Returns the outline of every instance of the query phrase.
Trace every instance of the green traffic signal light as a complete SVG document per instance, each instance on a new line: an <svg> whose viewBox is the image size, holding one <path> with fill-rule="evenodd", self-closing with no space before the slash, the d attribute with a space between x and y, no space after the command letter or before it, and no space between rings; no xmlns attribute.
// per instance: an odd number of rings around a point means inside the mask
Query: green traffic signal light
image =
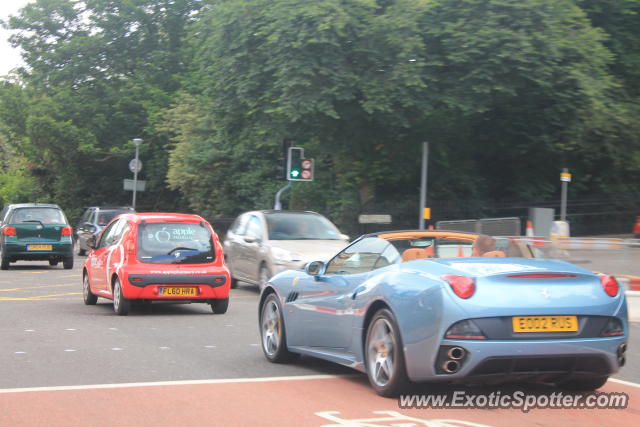
<svg viewBox="0 0 640 427"><path fill-rule="evenodd" d="M292 169L290 172L290 176L293 178L298 178L300 174L300 171L297 169Z"/></svg>

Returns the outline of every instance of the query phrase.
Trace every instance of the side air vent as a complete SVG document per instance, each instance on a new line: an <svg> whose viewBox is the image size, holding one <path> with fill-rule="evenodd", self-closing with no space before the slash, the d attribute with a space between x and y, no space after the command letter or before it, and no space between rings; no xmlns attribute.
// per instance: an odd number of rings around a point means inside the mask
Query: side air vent
<svg viewBox="0 0 640 427"><path fill-rule="evenodd" d="M286 299L286 303L290 303L294 301L298 298L299 295L298 292L294 291L290 293L289 293Z"/></svg>

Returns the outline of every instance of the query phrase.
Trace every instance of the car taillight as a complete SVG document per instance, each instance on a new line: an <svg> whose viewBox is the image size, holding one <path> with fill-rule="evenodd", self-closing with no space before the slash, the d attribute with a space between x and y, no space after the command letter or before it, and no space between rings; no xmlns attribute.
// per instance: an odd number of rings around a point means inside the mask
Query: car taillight
<svg viewBox="0 0 640 427"><path fill-rule="evenodd" d="M615 277L608 275L600 275L599 277L603 288L606 294L614 298L618 293L619 289L619 285Z"/></svg>
<svg viewBox="0 0 640 427"><path fill-rule="evenodd" d="M474 294L475 290L475 283L473 279L469 277L458 275L448 274L440 277L449 283L452 289L457 296L464 299L470 298Z"/></svg>
<svg viewBox="0 0 640 427"><path fill-rule="evenodd" d="M16 228L12 226L4 226L3 228L2 226L2 231L3 235L8 236L16 236L17 234Z"/></svg>
<svg viewBox="0 0 640 427"><path fill-rule="evenodd" d="M66 226L62 228L61 233L62 236L71 236L72 234L72 227L70 226Z"/></svg>

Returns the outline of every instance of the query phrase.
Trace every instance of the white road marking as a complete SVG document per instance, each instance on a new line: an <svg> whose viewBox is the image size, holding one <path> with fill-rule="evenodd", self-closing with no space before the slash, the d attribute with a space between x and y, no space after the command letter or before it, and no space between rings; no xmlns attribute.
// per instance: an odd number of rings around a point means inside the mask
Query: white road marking
<svg viewBox="0 0 640 427"><path fill-rule="evenodd" d="M63 351L68 352L74 352L77 350L73 349L66 349Z"/></svg>
<svg viewBox="0 0 640 427"><path fill-rule="evenodd" d="M66 331L75 331L78 329L71 328L67 328Z"/></svg>
<svg viewBox="0 0 640 427"><path fill-rule="evenodd" d="M117 348L117 347L115 348L111 348L111 350L116 351L120 351L124 350L121 348Z"/></svg>
<svg viewBox="0 0 640 427"><path fill-rule="evenodd" d="M14 352L14 354L26 354L26 352L22 351L18 351Z"/></svg>
<svg viewBox="0 0 640 427"><path fill-rule="evenodd" d="M30 329L26 329L25 332L33 332L36 330Z"/></svg>
<svg viewBox="0 0 640 427"><path fill-rule="evenodd" d="M238 383L246 383L269 382L286 381L309 380L320 380L327 379L346 378L353 375L309 375L305 376L266 377L256 378L215 379L205 380L194 380L174 381L154 382L107 384L68 386L36 387L26 388L0 389L0 394L28 392L49 391L81 390L144 387L168 386L183 385L215 384Z"/></svg>
<svg viewBox="0 0 640 427"><path fill-rule="evenodd" d="M621 380L615 378L611 378L607 381L618 383L624 385L630 386L632 387L636 387L640 388L640 384L632 382Z"/></svg>
<svg viewBox="0 0 640 427"><path fill-rule="evenodd" d="M109 328L109 330L116 331L119 329L117 328Z"/></svg>
<svg viewBox="0 0 640 427"><path fill-rule="evenodd" d="M216 346L214 345L206 345L205 348L216 348Z"/></svg>
<svg viewBox="0 0 640 427"><path fill-rule="evenodd" d="M160 347L158 348L162 350L166 350L170 349L170 347L162 346Z"/></svg>

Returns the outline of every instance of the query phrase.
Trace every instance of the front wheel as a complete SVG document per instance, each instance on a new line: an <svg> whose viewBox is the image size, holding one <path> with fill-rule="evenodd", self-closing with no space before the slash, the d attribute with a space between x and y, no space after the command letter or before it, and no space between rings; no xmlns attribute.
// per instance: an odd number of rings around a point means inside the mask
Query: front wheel
<svg viewBox="0 0 640 427"><path fill-rule="evenodd" d="M117 315L124 316L128 315L130 307L131 301L125 298L122 291L121 284L118 278L116 278L113 285L113 304L114 310Z"/></svg>
<svg viewBox="0 0 640 427"><path fill-rule="evenodd" d="M277 363L287 362L293 360L296 356L296 354L289 352L287 348L284 320L277 296L272 292L266 299L262 307L260 315L260 327L262 348L266 357L270 362Z"/></svg>
<svg viewBox="0 0 640 427"><path fill-rule="evenodd" d="M407 376L400 334L393 314L388 309L380 309L373 317L367 330L365 349L365 360L367 373L370 383L378 394L385 397L393 397L405 391L410 383Z"/></svg>
<svg viewBox="0 0 640 427"><path fill-rule="evenodd" d="M85 249L82 249L80 243L79 239L76 239L75 242L74 246L75 246L74 250L76 254L80 256L84 256L86 253Z"/></svg>
<svg viewBox="0 0 640 427"><path fill-rule="evenodd" d="M229 303L229 298L225 298L223 299L219 299L211 300L211 306L213 313L218 314L223 314L227 311Z"/></svg>
<svg viewBox="0 0 640 427"><path fill-rule="evenodd" d="M593 391L603 386L608 380L608 375L603 377L596 377L590 378L574 379L563 382L558 384L559 387L567 390L576 391Z"/></svg>
<svg viewBox="0 0 640 427"><path fill-rule="evenodd" d="M97 302L98 297L94 294L92 293L88 277L88 274L85 274L83 278L83 295L84 303L87 305L95 305Z"/></svg>

